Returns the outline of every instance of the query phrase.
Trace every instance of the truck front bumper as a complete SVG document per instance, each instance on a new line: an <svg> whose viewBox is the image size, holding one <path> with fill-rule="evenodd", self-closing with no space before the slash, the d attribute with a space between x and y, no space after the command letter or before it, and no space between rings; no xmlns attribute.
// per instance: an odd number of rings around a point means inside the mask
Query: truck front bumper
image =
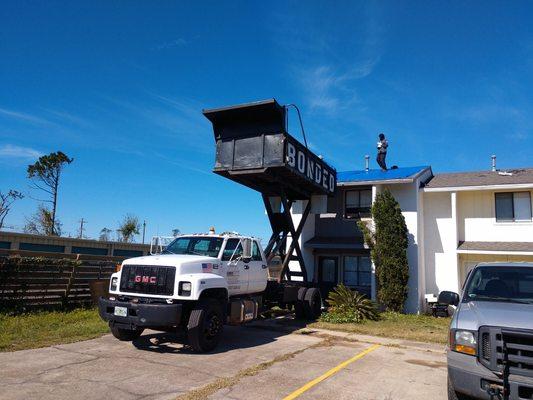
<svg viewBox="0 0 533 400"><path fill-rule="evenodd" d="M489 400L495 398L490 396L486 389L487 385L493 384L502 385L502 380L489 370L479 363L476 357L447 350L448 370L448 377L454 389L458 392L472 397L476 399L485 399ZM509 400L523 400L533 398L533 383L530 378L514 375L509 375L509 390L510 388Z"/></svg>
<svg viewBox="0 0 533 400"><path fill-rule="evenodd" d="M98 304L99 312L102 319L122 328L133 329L138 327L147 328L163 328L174 327L180 324L182 312L182 304L138 303L125 301L111 300L100 296ZM115 315L115 307L122 307L127 309L126 316Z"/></svg>

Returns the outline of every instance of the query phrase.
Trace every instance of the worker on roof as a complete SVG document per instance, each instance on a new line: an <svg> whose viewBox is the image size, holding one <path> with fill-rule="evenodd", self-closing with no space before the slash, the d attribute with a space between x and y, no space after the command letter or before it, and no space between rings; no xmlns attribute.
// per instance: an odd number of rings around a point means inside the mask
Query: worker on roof
<svg viewBox="0 0 533 400"><path fill-rule="evenodd" d="M388 146L388 142L385 137L384 133L380 133L379 136L379 140L377 143L377 148L378 152L377 157L377 162L383 172L387 170L386 161L387 150Z"/></svg>

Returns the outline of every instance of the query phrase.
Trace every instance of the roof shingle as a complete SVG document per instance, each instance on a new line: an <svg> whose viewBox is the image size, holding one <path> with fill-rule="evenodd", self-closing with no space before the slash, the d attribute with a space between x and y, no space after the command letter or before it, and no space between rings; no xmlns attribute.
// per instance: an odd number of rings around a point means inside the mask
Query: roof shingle
<svg viewBox="0 0 533 400"><path fill-rule="evenodd" d="M451 187L474 186L481 186L523 184L533 184L533 168L523 168L519 169L511 169L503 171L484 171L472 172L450 173L437 174L426 184L426 188L442 188Z"/></svg>
<svg viewBox="0 0 533 400"><path fill-rule="evenodd" d="M464 241L459 243L458 250L481 251L489 251L512 252L533 252L533 242L490 242L468 241Z"/></svg>

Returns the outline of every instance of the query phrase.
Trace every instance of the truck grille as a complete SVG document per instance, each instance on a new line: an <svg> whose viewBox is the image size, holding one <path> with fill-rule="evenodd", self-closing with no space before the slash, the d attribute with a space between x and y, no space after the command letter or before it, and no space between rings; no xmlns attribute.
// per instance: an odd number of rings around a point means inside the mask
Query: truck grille
<svg viewBox="0 0 533 400"><path fill-rule="evenodd" d="M123 265L122 269L120 285L120 290L123 292L169 296L173 295L176 267L164 266Z"/></svg>
<svg viewBox="0 0 533 400"><path fill-rule="evenodd" d="M480 327L479 358L480 362L488 368L496 372L503 372L504 368L505 352L506 349L509 369L509 373L529 377L533 377L533 331L529 330L517 330L495 327Z"/></svg>

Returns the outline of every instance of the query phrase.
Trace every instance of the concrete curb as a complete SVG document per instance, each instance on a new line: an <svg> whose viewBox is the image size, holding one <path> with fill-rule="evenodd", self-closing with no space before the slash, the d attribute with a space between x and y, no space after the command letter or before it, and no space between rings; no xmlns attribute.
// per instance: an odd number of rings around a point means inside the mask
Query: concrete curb
<svg viewBox="0 0 533 400"><path fill-rule="evenodd" d="M420 342L402 339L384 337L361 334L317 328L311 328L277 324L277 320L283 319L285 317L280 317L273 319L254 321L244 326L259 329L264 329L296 334L301 334L322 337L325 339L330 338L354 342L361 342L373 344L380 344L386 346L406 348L422 351L427 351L439 353L445 353L446 349L446 345L435 343Z"/></svg>

